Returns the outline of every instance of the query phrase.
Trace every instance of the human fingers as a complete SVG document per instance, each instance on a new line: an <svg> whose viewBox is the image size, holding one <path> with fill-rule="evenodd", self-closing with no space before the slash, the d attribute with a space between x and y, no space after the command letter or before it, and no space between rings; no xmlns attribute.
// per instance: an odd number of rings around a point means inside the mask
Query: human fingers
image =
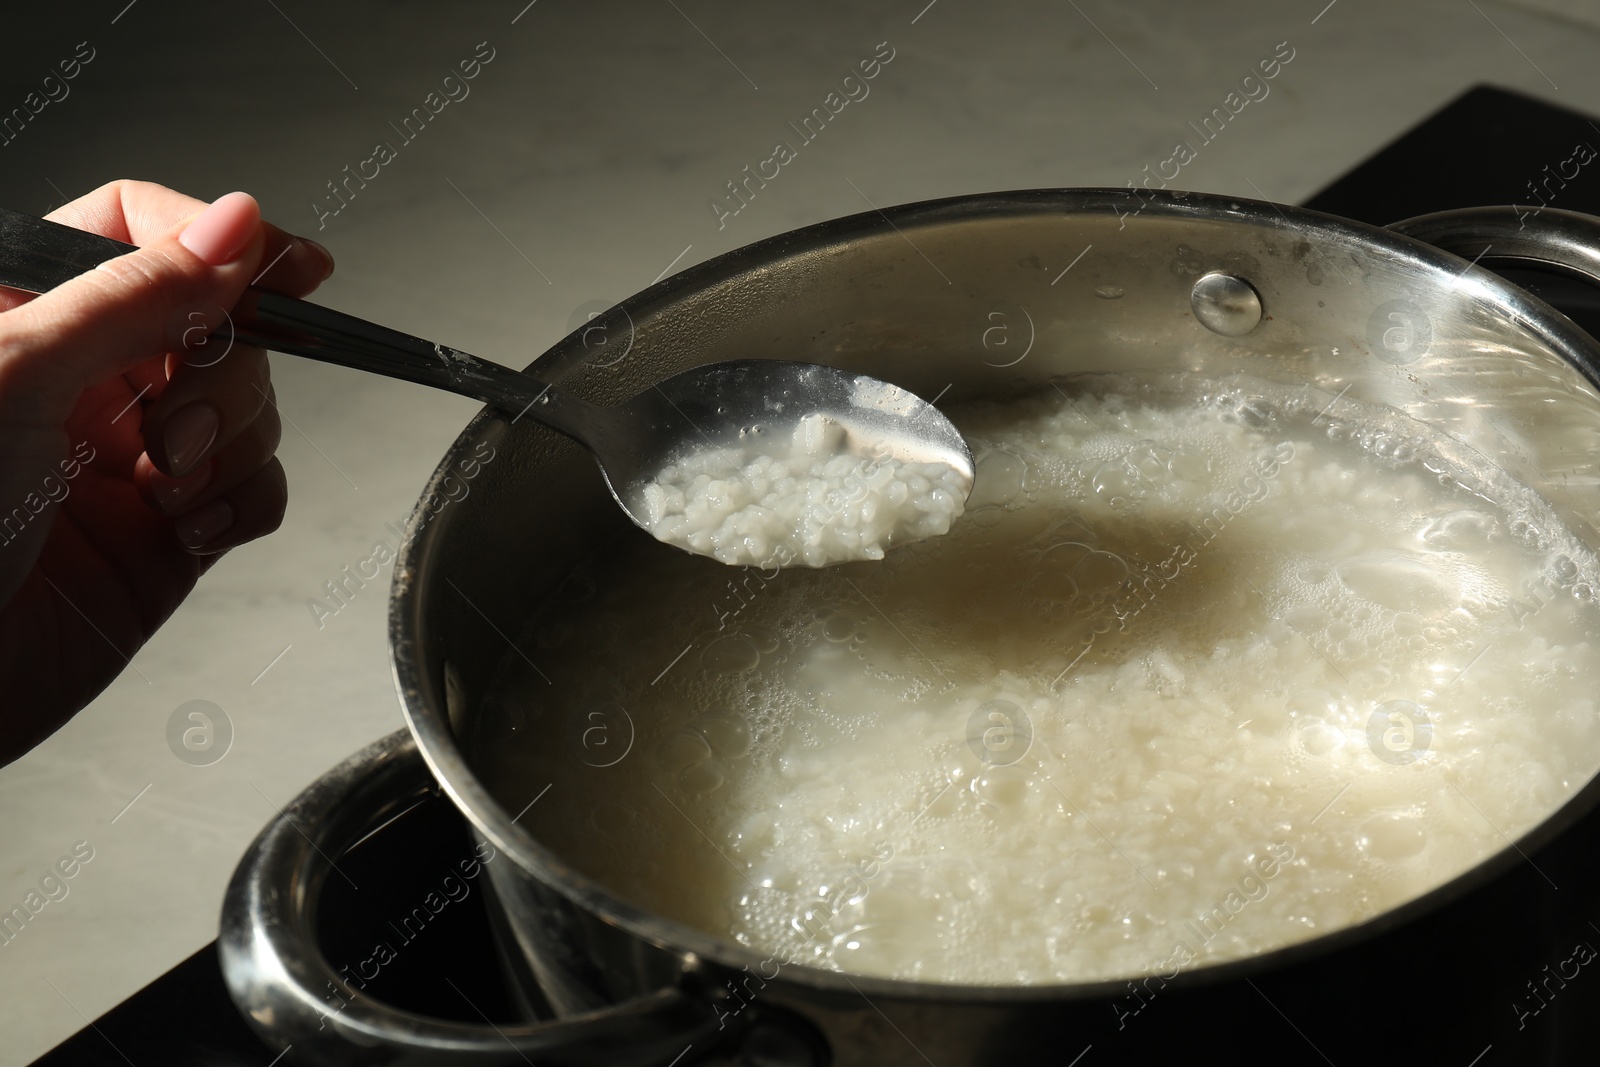
<svg viewBox="0 0 1600 1067"><path fill-rule="evenodd" d="M48 219L140 246L159 239L204 210L206 203L155 183L120 179L105 185L47 214ZM305 296L330 275L334 260L324 247L310 239L290 234L269 223L264 223L265 240L260 277L252 281L264 288L294 296Z"/></svg>
<svg viewBox="0 0 1600 1067"><path fill-rule="evenodd" d="M263 350L247 346L227 347L226 327L193 355L168 359L169 377L153 404L144 412L142 424L146 451L160 472L177 478L189 474L227 445L256 420L268 398L270 373L267 355ZM215 347L219 355L205 354Z"/></svg>
<svg viewBox="0 0 1600 1067"><path fill-rule="evenodd" d="M47 219L139 246L158 240L207 208L204 202L154 183L119 179L47 213ZM333 257L320 243L287 232L271 224L262 223L265 238L260 271L252 282L266 289L301 298L309 294L333 272ZM0 313L31 301L34 295L0 287Z"/></svg>
<svg viewBox="0 0 1600 1067"><path fill-rule="evenodd" d="M257 269L264 243L257 204L245 193L228 193L185 225L132 252L115 258L0 317L0 424L47 421L59 426L84 388L134 367L155 353L182 349L184 333L201 327L209 331L221 323Z"/></svg>
<svg viewBox="0 0 1600 1067"><path fill-rule="evenodd" d="M230 442L183 477L172 478L158 470L147 455L140 456L134 467L134 479L146 501L166 516L177 518L198 509L236 488L252 477L271 460L281 440L281 422L271 396L257 417Z"/></svg>
<svg viewBox="0 0 1600 1067"><path fill-rule="evenodd" d="M273 532L281 523L287 502L286 479L281 462L274 457L238 486L173 521L173 527L178 539L189 552L198 555L214 555Z"/></svg>

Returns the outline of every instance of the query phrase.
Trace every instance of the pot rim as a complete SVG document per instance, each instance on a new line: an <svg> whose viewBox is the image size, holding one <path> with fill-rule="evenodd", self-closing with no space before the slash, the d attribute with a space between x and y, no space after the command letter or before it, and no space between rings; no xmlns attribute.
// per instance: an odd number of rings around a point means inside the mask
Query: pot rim
<svg viewBox="0 0 1600 1067"><path fill-rule="evenodd" d="M1015 1002L1112 998L1156 971L1078 982L1018 985L939 983L869 976L782 961L637 907L564 862L512 818L474 773L449 724L448 713L427 701L427 670L415 635L435 527L425 524L425 503L437 494L456 457L505 421L487 406L467 424L440 462L407 522L392 585L389 618L391 664L405 719L435 779L473 826L527 874L586 910L648 943L677 954L689 965L708 962L735 971L774 962L785 979L824 993L942 1002ZM975 218L1015 218L1069 215L1199 219L1295 230L1306 239L1332 247L1382 245L1445 279L1472 279L1474 300L1495 307L1600 387L1600 346L1568 318L1528 292L1452 254L1385 228L1298 207L1239 197L1171 190L1071 188L1010 190L913 202L824 221L744 245L659 281L617 304L634 323L681 297L800 254L860 239ZM1397 928L1464 896L1522 861L1539 870L1529 856L1600 802L1599 773L1528 832L1434 889L1364 921L1248 957L1180 969L1164 982L1185 988L1219 983L1313 960ZM580 329L559 341L524 368L529 372L568 370L583 358Z"/></svg>

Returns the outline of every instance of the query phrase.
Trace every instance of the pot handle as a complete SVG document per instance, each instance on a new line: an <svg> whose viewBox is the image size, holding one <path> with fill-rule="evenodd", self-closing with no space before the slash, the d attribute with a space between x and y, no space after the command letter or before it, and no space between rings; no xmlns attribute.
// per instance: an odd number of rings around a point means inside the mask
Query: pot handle
<svg viewBox="0 0 1600 1067"><path fill-rule="evenodd" d="M1585 281L1600 288L1600 218L1569 210L1548 208L1523 212L1512 205L1456 209L1418 216L1390 224L1389 229L1487 267L1521 267L1538 269Z"/></svg>
<svg viewBox="0 0 1600 1067"><path fill-rule="evenodd" d="M715 1045L716 1012L709 1002L673 986L606 1008L550 1022L478 1025L428 1018L387 1006L357 992L328 964L315 939L315 903L338 855L411 805L435 783L410 734L402 729L355 754L301 793L253 842L233 875L225 897L218 946L224 979L234 1000L254 1029L276 1049L290 1045L295 1060L330 1064L512 1064L569 1065L603 1063L635 1067L671 1063L692 1045Z"/></svg>

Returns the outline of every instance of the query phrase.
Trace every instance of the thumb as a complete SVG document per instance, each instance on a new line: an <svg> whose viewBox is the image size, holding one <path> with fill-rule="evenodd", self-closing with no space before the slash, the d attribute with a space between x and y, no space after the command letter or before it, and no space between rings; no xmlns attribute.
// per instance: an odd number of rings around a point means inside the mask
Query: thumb
<svg viewBox="0 0 1600 1067"><path fill-rule="evenodd" d="M208 330L218 327L251 280L264 246L259 207L250 195L235 191L220 198L195 217L161 239L116 258L0 316L0 376L31 395L35 411L49 419L65 419L82 391L164 352L181 351L200 323Z"/></svg>

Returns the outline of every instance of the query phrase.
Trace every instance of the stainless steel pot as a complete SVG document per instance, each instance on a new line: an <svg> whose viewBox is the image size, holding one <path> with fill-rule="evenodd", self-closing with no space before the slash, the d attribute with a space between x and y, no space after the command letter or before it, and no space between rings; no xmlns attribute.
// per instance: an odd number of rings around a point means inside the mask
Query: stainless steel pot
<svg viewBox="0 0 1600 1067"><path fill-rule="evenodd" d="M691 1063L710 1058L771 1065L1063 1062L1113 1042L1119 1063L1195 1047L1210 1038L1242 1039L1216 1012L1238 1019L1246 1001L1294 1042L1287 1003L1359 1010L1370 983L1405 981L1420 956L1464 973L1440 939L1487 908L1536 953L1555 915L1521 861L1596 806L1595 781L1535 831L1452 883L1364 925L1259 957L1181 974L1149 1001L1125 982L1015 988L963 987L855 977L794 965L766 966L762 955L640 911L547 852L477 778L460 743L529 608L625 525L585 453L557 433L483 413L465 429L433 475L396 568L390 619L395 674L416 747L396 736L356 757L310 790L252 847L229 890L219 943L232 993L254 1025L308 1058L336 1062ZM1482 268L1491 263L1537 264L1600 283L1600 220L1549 210L1524 221L1510 208L1448 213L1381 229L1287 207L1208 195L1117 190L1005 192L910 205L821 224L733 252L654 285L544 353L529 370L596 402L614 402L693 364L766 355L857 369L933 397L966 398L1086 371L1185 372L1315 385L1329 396L1385 406L1435 427L1540 491L1580 539L1600 547L1600 346L1558 312ZM488 866L507 965L533 1010L555 1019L499 1029L431 1021L373 1004L324 962L311 937L317 889L339 851L432 774L484 839L511 861ZM1577 861L1570 885L1600 887L1600 877ZM470 463L475 476L464 500L450 488ZM1144 1010L1167 1021L1130 1024ZM1323 988L1341 974L1354 988Z"/></svg>

